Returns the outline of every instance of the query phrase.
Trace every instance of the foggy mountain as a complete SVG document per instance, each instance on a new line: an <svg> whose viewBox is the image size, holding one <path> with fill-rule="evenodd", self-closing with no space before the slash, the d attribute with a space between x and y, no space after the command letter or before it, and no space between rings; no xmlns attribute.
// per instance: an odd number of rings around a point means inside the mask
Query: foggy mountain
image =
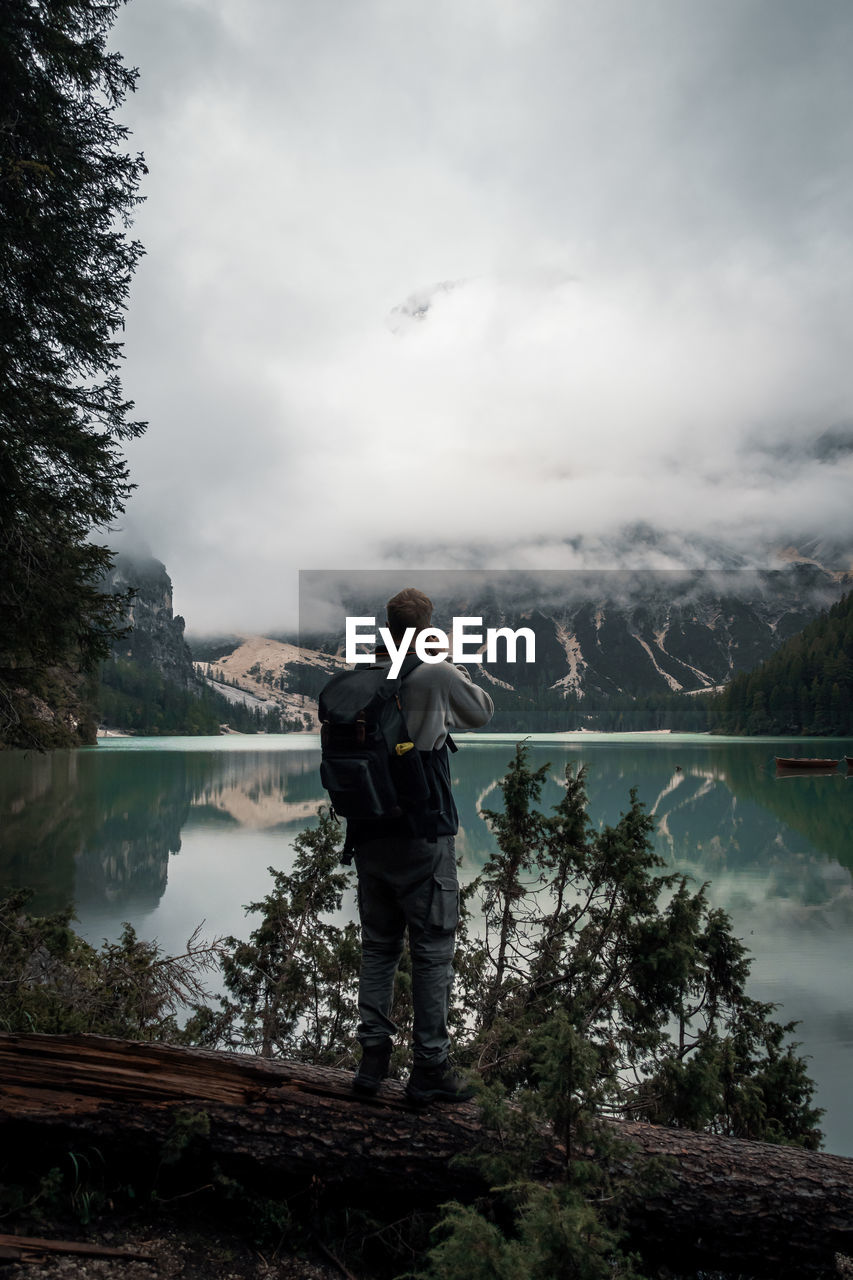
<svg viewBox="0 0 853 1280"><path fill-rule="evenodd" d="M220 643L190 640L196 654L250 692L288 708L313 706L321 686L343 661L346 617L375 617L377 628L384 624L384 602L403 585L416 585L434 600L434 625L450 633L454 618L482 618L482 628L527 628L535 634L535 663L525 663L521 644L516 662L508 661L502 641L495 661L466 662L473 678L491 691L498 709L493 727L567 729L598 724L602 707L616 700L650 699L714 690L740 671L750 670L848 590L853 574L821 563L816 556L823 553L835 565L835 549L813 545L788 552L776 570L743 568L521 572L457 571L318 573L302 574L300 634L280 633L265 637L237 635Z"/></svg>

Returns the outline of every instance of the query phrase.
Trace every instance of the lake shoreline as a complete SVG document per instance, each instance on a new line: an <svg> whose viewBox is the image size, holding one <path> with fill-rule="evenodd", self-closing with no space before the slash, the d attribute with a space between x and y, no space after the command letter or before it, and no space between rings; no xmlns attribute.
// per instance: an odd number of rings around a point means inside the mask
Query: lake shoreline
<svg viewBox="0 0 853 1280"><path fill-rule="evenodd" d="M544 744L638 744L656 745L704 744L710 747L734 744L768 745L783 744L800 749L813 742L825 748L831 743L844 744L840 754L850 754L853 749L853 737L805 737L783 735L728 736L705 731L647 730L613 731L584 729L557 731L520 730L513 732L491 732L487 729L453 734L454 739L459 746L506 744L528 742ZM233 732L214 735L145 735L116 730L99 733L96 744L67 749L76 752L123 749L202 751L245 750L270 751L319 750L319 731L302 731L278 734Z"/></svg>

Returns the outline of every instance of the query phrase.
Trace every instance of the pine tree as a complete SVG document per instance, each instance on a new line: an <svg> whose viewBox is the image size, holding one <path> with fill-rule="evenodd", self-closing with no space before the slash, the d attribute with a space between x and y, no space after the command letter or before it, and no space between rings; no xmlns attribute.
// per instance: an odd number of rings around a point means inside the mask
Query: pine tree
<svg viewBox="0 0 853 1280"><path fill-rule="evenodd" d="M625 1117L723 1134L817 1147L821 1136L805 1061L790 1038L794 1026L773 1020L774 1007L746 995L750 961L724 910L710 908L704 886L692 890L683 876L665 873L651 839L655 825L632 788L629 806L615 825L595 829L588 818L584 771L566 771L566 792L550 817L534 810L548 766L531 771L523 743L503 782L504 810L486 813L499 844L470 895L480 894L485 928L480 940L461 940L456 974L467 1023L457 1042L457 1054L486 1081L480 1098L485 1126L499 1139L470 1157L493 1189L475 1205L447 1204L419 1280L497 1276L521 1280L637 1278L638 1259L625 1253L620 1236L620 1210L662 1174L622 1147L604 1117ZM535 1174L545 1120L566 1154L561 1177L542 1185Z"/></svg>
<svg viewBox="0 0 853 1280"><path fill-rule="evenodd" d="M222 962L228 997L220 997L219 1012L198 1004L184 1034L187 1041L241 1049L267 1056L280 1055L318 1063L338 1064L351 1054L356 1022L355 995L360 953L356 924L337 925L329 917L340 910L350 874L340 866L339 828L334 819L322 811L317 826L303 831L293 842L295 857L290 874L269 867L274 889L261 901L245 907L260 918L247 943L232 937L224 940L229 950Z"/></svg>
<svg viewBox="0 0 853 1280"><path fill-rule="evenodd" d="M798 634L790 638L768 659L750 672L738 675L710 705L711 721L718 731L737 734L788 733L846 735L851 732L851 697L853 693L853 594L848 594Z"/></svg>
<svg viewBox="0 0 853 1280"><path fill-rule="evenodd" d="M487 812L498 846L478 880L485 926L483 938L462 950L459 975L470 1031L464 1053L486 1078L514 1091L531 1083L541 1071L531 1060L531 1045L555 1020L566 1017L596 1063L595 1083L589 1087L597 1108L738 1136L816 1146L820 1138L803 1061L785 1041L792 1028L772 1020L773 1005L757 1003L745 994L750 965L746 948L734 937L727 913L709 906L705 886L692 890L683 876L664 872L652 840L655 823L631 788L629 806L615 825L594 829L588 818L584 770L567 771L564 795L551 816L535 809L548 765L532 771L522 743L503 783L504 811Z"/></svg>
<svg viewBox="0 0 853 1280"><path fill-rule="evenodd" d="M123 150L128 131L114 116L138 76L105 44L122 0L5 0L0 10L0 507L0 741L41 745L38 720L27 723L26 710L34 694L50 702L52 673L58 668L92 670L123 626L127 598L101 593L97 584L113 560L107 547L88 540L121 512L131 488L120 443L141 433L145 424L131 419L132 404L124 400L118 370L122 346L115 336L121 326L131 277L143 248L127 234L145 162Z"/></svg>

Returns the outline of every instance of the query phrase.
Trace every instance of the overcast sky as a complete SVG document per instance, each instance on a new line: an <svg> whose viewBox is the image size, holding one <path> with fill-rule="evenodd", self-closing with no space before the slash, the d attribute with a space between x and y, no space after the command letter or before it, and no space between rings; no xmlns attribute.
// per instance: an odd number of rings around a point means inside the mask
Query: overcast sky
<svg viewBox="0 0 853 1280"><path fill-rule="evenodd" d="M556 567L617 562L622 529L643 521L664 533L663 547L642 554L663 565L718 540L750 550L814 534L853 546L853 9L848 0L342 0L132 0L119 17L113 43L140 72L139 89L122 112L150 168L134 230L148 251L135 277L126 327L125 389L150 429L128 452L136 491L125 526L167 564L189 630L265 628L292 623L299 568Z"/></svg>

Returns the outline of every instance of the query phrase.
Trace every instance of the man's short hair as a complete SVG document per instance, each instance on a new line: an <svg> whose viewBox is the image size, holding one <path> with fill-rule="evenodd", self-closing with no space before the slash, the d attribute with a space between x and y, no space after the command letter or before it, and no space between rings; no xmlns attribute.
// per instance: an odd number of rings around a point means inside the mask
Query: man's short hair
<svg viewBox="0 0 853 1280"><path fill-rule="evenodd" d="M411 587L402 590L387 602L386 609L388 626L394 640L400 642L407 628L412 627L419 631L428 626L431 620L433 608L432 602L423 592Z"/></svg>

